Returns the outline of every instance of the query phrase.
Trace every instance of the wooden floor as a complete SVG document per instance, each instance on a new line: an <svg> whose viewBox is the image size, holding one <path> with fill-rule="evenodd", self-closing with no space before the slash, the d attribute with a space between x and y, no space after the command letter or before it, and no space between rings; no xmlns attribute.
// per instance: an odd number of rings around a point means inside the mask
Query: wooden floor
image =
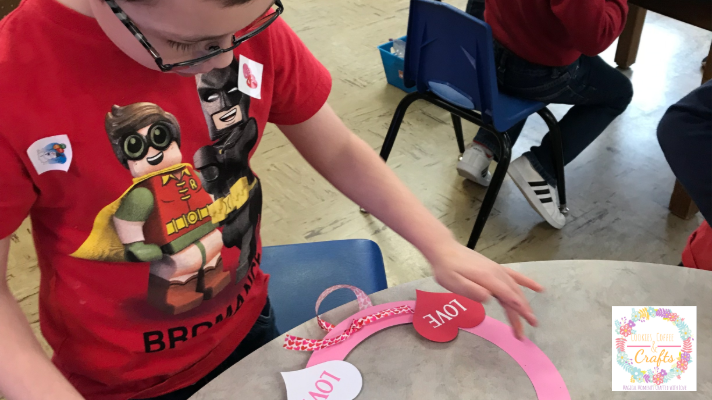
<svg viewBox="0 0 712 400"><path fill-rule="evenodd" d="M630 75L636 92L632 104L588 150L566 168L570 213L565 228L559 231L549 227L532 209L508 177L505 181L477 250L500 263L546 260L603 259L677 264L688 235L701 223L701 215L687 222L669 214L667 204L675 180L656 141L655 128L666 108L700 84L700 60L707 54L712 34L649 12L637 63L625 74ZM329 101L349 127L378 151L395 108L404 93L386 84L377 45L405 34L409 1L356 0L352 1L302 0L287 3L284 17L331 72L335 84ZM268 127L252 166L263 180L265 196L262 234L265 245L366 237L379 243L385 258L389 285L395 285L429 275L429 267L418 251L371 216L366 216L321 178L302 159L278 130ZM461 179L454 168L459 155L448 113L417 102L409 111L388 163L433 213L465 243L486 190ZM13 237L8 279L11 288L37 332L38 270L27 220ZM513 151L516 157L541 139L546 130L542 121L533 116ZM609 63L613 62L615 44L602 55ZM466 141L476 133L475 126L465 126ZM560 118L567 108L554 105L553 112ZM449 1L464 9L465 0Z"/></svg>

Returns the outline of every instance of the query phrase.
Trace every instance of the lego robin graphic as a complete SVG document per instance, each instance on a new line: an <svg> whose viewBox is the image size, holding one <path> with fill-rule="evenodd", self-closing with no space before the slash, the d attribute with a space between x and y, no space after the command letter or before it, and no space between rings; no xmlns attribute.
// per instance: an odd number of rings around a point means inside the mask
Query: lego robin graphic
<svg viewBox="0 0 712 400"><path fill-rule="evenodd" d="M105 127L116 157L132 174L135 182L119 199L105 208L96 218L92 234L73 256L84 258L112 261L150 262L147 300L152 306L173 315L185 312L212 298L230 282L230 273L223 270L220 254L222 246L221 234L209 213L212 199L202 186L198 174L190 165L181 163L180 128L174 116L152 103L135 103L122 107L114 105L105 118Z"/></svg>
<svg viewBox="0 0 712 400"><path fill-rule="evenodd" d="M198 92L213 144L199 149L194 156L194 165L201 175L204 187L215 199L215 207L221 210L214 215L213 221L222 225L223 242L226 247L237 247L241 250L239 266L237 270L237 283L245 276L257 250L257 229L262 207L262 193L259 180L249 168L249 156L258 139L258 128L256 120L248 115L251 98L238 90L239 63L234 59L231 65L196 77Z"/></svg>

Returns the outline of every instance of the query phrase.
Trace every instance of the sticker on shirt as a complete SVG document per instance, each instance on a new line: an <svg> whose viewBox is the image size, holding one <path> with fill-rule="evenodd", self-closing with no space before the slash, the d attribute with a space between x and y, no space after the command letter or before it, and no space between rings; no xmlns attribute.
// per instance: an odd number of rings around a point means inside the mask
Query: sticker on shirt
<svg viewBox="0 0 712 400"><path fill-rule="evenodd" d="M238 87L240 91L254 98L261 99L261 88L263 69L263 65L257 62L253 61L242 55L240 55L239 62Z"/></svg>
<svg viewBox="0 0 712 400"><path fill-rule="evenodd" d="M46 172L54 170L67 172L71 163L73 154L69 139L66 135L59 135L36 140L27 150L28 156L38 174L42 174Z"/></svg>

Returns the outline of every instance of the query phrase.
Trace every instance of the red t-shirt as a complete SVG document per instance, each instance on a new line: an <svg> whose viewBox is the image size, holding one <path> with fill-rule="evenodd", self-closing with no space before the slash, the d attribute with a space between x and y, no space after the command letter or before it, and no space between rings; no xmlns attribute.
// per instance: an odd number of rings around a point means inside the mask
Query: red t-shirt
<svg viewBox="0 0 712 400"><path fill-rule="evenodd" d="M550 66L562 66L571 64L583 54L590 56L598 55L612 44L622 31L624 27L628 10L627 0L486 0L485 19L491 26L495 38L503 45L517 55L533 63Z"/></svg>
<svg viewBox="0 0 712 400"><path fill-rule="evenodd" d="M687 267L712 271L712 228L707 221L703 221L699 228L689 236L687 244L682 254L682 259L683 265Z"/></svg>
<svg viewBox="0 0 712 400"><path fill-rule="evenodd" d="M0 238L9 236L29 213L41 271L40 298L40 321L43 334L54 350L53 362L86 398L104 400L153 397L187 386L213 369L231 353L251 329L266 301L268 276L260 271L259 225L262 199L260 182L248 166L267 122L287 125L300 123L312 117L325 103L331 88L330 76L281 18L262 33L236 48L233 65L195 78L157 72L139 65L114 46L94 20L73 11L52 0L26 0L0 23L0 150L3 194L0 198ZM212 285L227 274L231 276L228 284ZM215 292L208 296L198 283L210 286ZM205 207L206 193L216 200Z"/></svg>

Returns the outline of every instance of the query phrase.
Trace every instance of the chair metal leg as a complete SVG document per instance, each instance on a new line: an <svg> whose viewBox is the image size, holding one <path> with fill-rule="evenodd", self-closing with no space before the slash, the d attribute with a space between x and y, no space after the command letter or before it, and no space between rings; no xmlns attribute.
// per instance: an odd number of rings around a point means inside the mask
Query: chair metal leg
<svg viewBox="0 0 712 400"><path fill-rule="evenodd" d="M493 207L506 174L511 158L511 142L507 133L499 133L494 135L499 141L500 152L498 164L483 201L470 237L466 246L474 250Z"/></svg>
<svg viewBox="0 0 712 400"><path fill-rule="evenodd" d="M538 111L538 113L548 126L550 135L553 152L554 163L556 170L557 187L560 204L560 212L565 215L568 213L565 184L564 162L562 136L558 122L553 114L545 107Z"/></svg>
<svg viewBox="0 0 712 400"><path fill-rule="evenodd" d="M401 101L395 111L393 118L381 149L380 156L386 162L392 149L392 148L408 107L414 102L422 98L422 94L415 92L405 96Z"/></svg>
<svg viewBox="0 0 712 400"><path fill-rule="evenodd" d="M461 155L465 152L465 147L462 127L461 118L455 114L451 114L453 124L457 140L458 147Z"/></svg>
<svg viewBox="0 0 712 400"><path fill-rule="evenodd" d="M507 133L495 132L493 127L483 121L480 116L454 106L428 93L423 94L415 92L404 97L396 109L390 126L382 147L380 155L384 162L388 159L407 109L416 100L423 99L444 109L451 113L460 151L464 153L464 139L462 133L461 119L463 118L471 122L494 132L499 143L500 152L498 164L491 182L487 191L466 247L474 249L482 232L493 207L504 179L511 160L511 141ZM560 137L557 124L555 128ZM550 114L552 121L557 122ZM368 212L362 208L361 212Z"/></svg>

